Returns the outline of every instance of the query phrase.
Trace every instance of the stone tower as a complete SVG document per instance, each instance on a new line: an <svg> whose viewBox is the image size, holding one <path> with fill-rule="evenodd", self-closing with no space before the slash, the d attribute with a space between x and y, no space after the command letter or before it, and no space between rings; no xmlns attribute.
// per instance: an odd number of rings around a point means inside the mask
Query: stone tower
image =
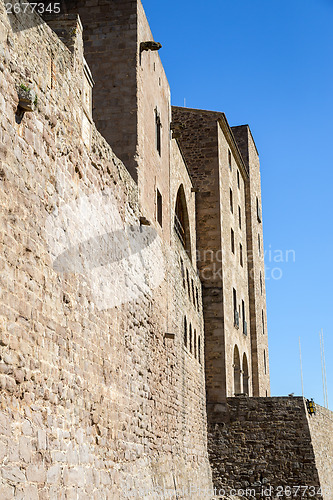
<svg viewBox="0 0 333 500"><path fill-rule="evenodd" d="M168 220L170 145L169 127L171 118L170 89L158 51L161 44L155 43L142 5L139 0L94 0L87 2L69 0L66 4L68 12L80 15L83 26L85 56L95 81L93 96L93 119L98 129L123 162L138 185L140 201L148 218L155 218L156 202L155 192L157 188L163 200L163 217ZM168 239L170 235L164 226L163 236Z"/></svg>
<svg viewBox="0 0 333 500"><path fill-rule="evenodd" d="M180 144L197 190L197 221L198 263L203 289L205 331L206 383L208 411L228 397L237 395L264 396L270 395L266 311L260 180L258 154L248 126L230 128L224 113L173 107L173 120L178 129Z"/></svg>

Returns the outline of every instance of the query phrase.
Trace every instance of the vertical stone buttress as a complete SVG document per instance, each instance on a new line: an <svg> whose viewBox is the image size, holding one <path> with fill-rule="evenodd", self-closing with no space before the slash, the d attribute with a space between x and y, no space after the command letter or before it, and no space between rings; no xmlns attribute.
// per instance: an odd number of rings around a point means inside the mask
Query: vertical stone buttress
<svg viewBox="0 0 333 500"><path fill-rule="evenodd" d="M269 356L268 351L267 322L265 282L265 274L261 193L261 186L259 156L249 126L245 125L231 128L245 162L249 170L249 178L246 187L246 212L247 234L248 264L249 284L251 335L253 391L254 396L270 396Z"/></svg>
<svg viewBox="0 0 333 500"><path fill-rule="evenodd" d="M137 60L137 0L96 0L86 1L70 0L66 2L67 13L79 13L83 26L84 47L85 57L90 68L95 82L93 97L93 118L98 130L112 147L115 153L123 162L134 179L137 180L137 165L135 157L137 142L137 89L136 82Z"/></svg>

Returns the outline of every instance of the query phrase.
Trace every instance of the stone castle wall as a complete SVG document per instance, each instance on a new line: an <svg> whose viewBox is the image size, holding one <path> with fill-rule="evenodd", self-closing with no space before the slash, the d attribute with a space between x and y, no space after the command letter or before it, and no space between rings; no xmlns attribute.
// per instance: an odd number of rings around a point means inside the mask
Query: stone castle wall
<svg viewBox="0 0 333 500"><path fill-rule="evenodd" d="M303 397L286 398L241 398L228 398L226 405L216 408L216 413L210 415L208 435L210 460L212 468L214 485L219 488L226 487L227 491L231 488L255 491L256 498L263 496L263 491L270 492L269 498L291 498L290 491L294 498L311 498L328 500L332 498L332 484L331 480L332 464L332 440L328 434L332 428L332 413L319 407L316 416L309 417Z"/></svg>
<svg viewBox="0 0 333 500"><path fill-rule="evenodd" d="M202 303L197 309L183 284L177 248L164 243L154 225L141 227L137 185L101 135L91 126L91 141L87 141L82 98L84 93L83 49L80 22L71 19L71 52L50 28L36 19L26 30L24 17L8 18L0 4L0 106L1 110L0 145L1 268L0 317L0 456L1 462L0 499L25 498L31 500L43 498L142 498L141 487L151 495L164 490L179 491L178 498L187 498L183 490L194 485L209 489L211 478L207 454L204 364L184 349L181 304L185 302L203 342ZM20 124L14 121L18 103L17 87L22 84L34 88L38 97L36 112L25 114ZM132 232L138 235L131 256L128 247ZM210 498L198 492L193 498ZM177 306L180 320L173 314ZM125 257L119 254L119 245Z"/></svg>

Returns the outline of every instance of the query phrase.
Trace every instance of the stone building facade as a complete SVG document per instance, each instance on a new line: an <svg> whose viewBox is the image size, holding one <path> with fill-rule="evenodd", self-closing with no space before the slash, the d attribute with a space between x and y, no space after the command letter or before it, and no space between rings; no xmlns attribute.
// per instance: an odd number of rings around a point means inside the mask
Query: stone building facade
<svg viewBox="0 0 333 500"><path fill-rule="evenodd" d="M243 419L232 408L270 404L259 158L249 127L230 127L223 113L171 107L168 82L140 0L88 0L62 2L65 12L44 16L24 11L24 2L18 1L19 9L12 13L0 2L0 355L0 499L86 499L155 498L212 499L214 483L223 487L224 460L230 461L219 448L220 432L230 429L230 444L242 434L230 428L231 420ZM330 481L327 453L311 454L312 470L320 469L320 481ZM323 438L320 422L313 426L317 451ZM229 484L243 486L237 479L241 466L228 475Z"/></svg>

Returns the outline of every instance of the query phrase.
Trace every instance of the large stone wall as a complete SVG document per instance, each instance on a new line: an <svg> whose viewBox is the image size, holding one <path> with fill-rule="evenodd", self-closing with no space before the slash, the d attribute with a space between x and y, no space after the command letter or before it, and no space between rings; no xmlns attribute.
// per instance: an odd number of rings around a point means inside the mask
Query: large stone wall
<svg viewBox="0 0 333 500"><path fill-rule="evenodd" d="M332 464L332 440L327 434L332 428L332 413L319 408L317 415L309 417L303 398L249 398L241 397L239 398L228 398L226 404L215 408L215 413L210 414L209 430L208 435L210 460L212 468L214 486L227 489L241 489L251 491L253 496L262 498L264 490L269 498L311 498L328 500L332 499L332 484L331 480ZM324 494L322 498L320 486Z"/></svg>
<svg viewBox="0 0 333 500"><path fill-rule="evenodd" d="M72 18L70 51L51 29L36 18L25 27L25 17L8 18L1 3L0 20L0 206L1 212L0 255L0 458L2 462L0 481L0 499L141 498L145 495L172 498L187 498L187 489L198 487L192 498L209 498L207 491L211 483L206 440L205 386L203 364L184 351L182 328L173 315L174 296L189 303L188 291L183 287L177 248L163 243L153 225L148 229L139 223L141 215L137 187L127 170L92 124L91 141L87 141L83 110L84 66L80 23ZM38 99L36 112L24 114L21 124L14 119L18 104L17 87L22 84L36 89ZM197 312L191 304L193 319L202 330L202 303ZM132 232L138 235L136 253L128 251ZM119 256L119 242L124 254ZM171 285L175 295L170 297Z"/></svg>

